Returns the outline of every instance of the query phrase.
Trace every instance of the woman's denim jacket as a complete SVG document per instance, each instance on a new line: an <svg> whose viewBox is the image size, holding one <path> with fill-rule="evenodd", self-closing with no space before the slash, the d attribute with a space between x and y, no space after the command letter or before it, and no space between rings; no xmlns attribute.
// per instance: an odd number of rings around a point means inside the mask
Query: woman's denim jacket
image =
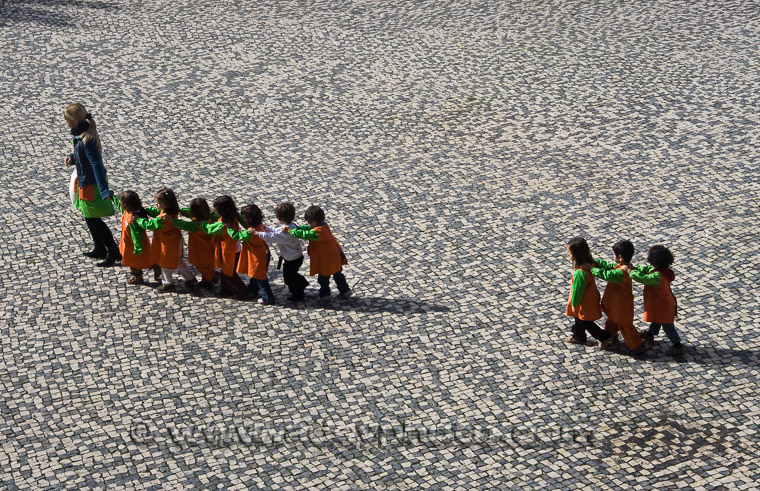
<svg viewBox="0 0 760 491"><path fill-rule="evenodd" d="M74 152L70 155L73 157L77 173L79 187L83 188L88 185L95 184L103 200L113 196L114 192L109 189L105 168L103 164L101 155L92 139L86 144L81 135L74 137L72 142L74 145Z"/></svg>

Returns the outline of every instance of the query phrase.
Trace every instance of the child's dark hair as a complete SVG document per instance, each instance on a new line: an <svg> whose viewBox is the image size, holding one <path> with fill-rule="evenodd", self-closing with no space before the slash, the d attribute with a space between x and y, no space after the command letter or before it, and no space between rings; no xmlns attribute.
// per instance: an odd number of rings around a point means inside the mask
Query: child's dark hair
<svg viewBox="0 0 760 491"><path fill-rule="evenodd" d="M626 263L630 262L633 256L635 251L634 246L629 240L621 240L612 245L612 249L614 254L621 257Z"/></svg>
<svg viewBox="0 0 760 491"><path fill-rule="evenodd" d="M577 268L583 265L594 265L594 260L589 247L585 239L581 237L576 237L568 241L567 246L572 256L573 262L573 266Z"/></svg>
<svg viewBox="0 0 760 491"><path fill-rule="evenodd" d="M207 201L203 198L198 197L191 200L189 204L189 210L192 217L199 221L204 222L208 221L210 217L210 209Z"/></svg>
<svg viewBox="0 0 760 491"><path fill-rule="evenodd" d="M246 223L249 227L257 227L262 224L263 220L263 214L260 208L254 204L248 204L241 209L241 214Z"/></svg>
<svg viewBox="0 0 760 491"><path fill-rule="evenodd" d="M668 248L662 245L654 245L649 248L647 260L655 269L660 271L668 269L674 263L674 256Z"/></svg>
<svg viewBox="0 0 760 491"><path fill-rule="evenodd" d="M222 221L225 225L230 225L237 220L238 211L233 199L228 195L223 195L216 198L213 202L213 208L220 217Z"/></svg>
<svg viewBox="0 0 760 491"><path fill-rule="evenodd" d="M149 215L143 206L139 196L135 191L129 190L121 192L118 198L121 205L124 210L141 218L149 218Z"/></svg>
<svg viewBox="0 0 760 491"><path fill-rule="evenodd" d="M292 223L295 218L295 208L293 204L289 202L283 202L278 205L275 209L275 215L277 219L283 222L288 223Z"/></svg>
<svg viewBox="0 0 760 491"><path fill-rule="evenodd" d="M155 193L155 201L160 205L160 207L167 215L178 215L180 210L176 196L172 189L164 187Z"/></svg>
<svg viewBox="0 0 760 491"><path fill-rule="evenodd" d="M304 220L307 222L311 222L313 221L319 223L325 220L325 215L323 210L319 206L313 205L306 209L304 216Z"/></svg>

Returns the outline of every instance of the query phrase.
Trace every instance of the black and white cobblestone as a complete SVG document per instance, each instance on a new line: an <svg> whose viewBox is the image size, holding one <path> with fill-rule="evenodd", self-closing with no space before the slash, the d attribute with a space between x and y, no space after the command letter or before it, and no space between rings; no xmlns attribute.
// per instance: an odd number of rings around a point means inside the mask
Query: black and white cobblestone
<svg viewBox="0 0 760 491"><path fill-rule="evenodd" d="M546 488L754 489L760 479L757 387L760 362L758 289L760 181L760 4L752 1L592 2L146 1L29 0L0 2L1 185L0 291L2 295L0 381L0 486L7 488L260 488L393 489ZM79 255L88 244L83 221L67 201L63 105L81 100L96 117L114 190L136 189L146 201L163 184L175 189L181 201L230 193L241 204L253 199L273 222L273 206L288 198L301 214L310 203L320 204L349 257L347 277L357 295L344 303L287 305L279 271L270 270L279 306L268 308L183 289L169 296L125 285L123 268L101 270ZM609 258L611 244L624 237L635 242L639 264L650 244L667 243L676 255L677 327L687 343L686 357L668 360L664 335L645 358L632 358L622 346L605 352L563 344L569 322L563 315L570 275L563 244L574 235L586 236L596 256ZM641 289L635 289L640 320Z"/></svg>

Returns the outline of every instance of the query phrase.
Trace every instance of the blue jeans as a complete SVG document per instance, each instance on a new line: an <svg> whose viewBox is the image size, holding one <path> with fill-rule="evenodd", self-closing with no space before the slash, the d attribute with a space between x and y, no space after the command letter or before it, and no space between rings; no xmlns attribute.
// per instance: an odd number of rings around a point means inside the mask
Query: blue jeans
<svg viewBox="0 0 760 491"><path fill-rule="evenodd" d="M649 327L649 333L653 336L658 336L661 326L664 331L666 335L669 339L674 345L681 345L681 340L677 332L673 323L659 324L661 323L651 323Z"/></svg>
<svg viewBox="0 0 760 491"><path fill-rule="evenodd" d="M274 305L274 296L269 283L268 279L260 280L252 278L251 277L248 287L249 290L256 299L261 289L262 295L262 299L265 303L270 305Z"/></svg>
<svg viewBox="0 0 760 491"><path fill-rule="evenodd" d="M332 275L338 289L339 293L344 293L350 290L344 275L343 276L342 269L340 271ZM320 286L320 290L319 293L320 297L329 296L330 294L330 288L329 284L330 276L318 275L317 279Z"/></svg>

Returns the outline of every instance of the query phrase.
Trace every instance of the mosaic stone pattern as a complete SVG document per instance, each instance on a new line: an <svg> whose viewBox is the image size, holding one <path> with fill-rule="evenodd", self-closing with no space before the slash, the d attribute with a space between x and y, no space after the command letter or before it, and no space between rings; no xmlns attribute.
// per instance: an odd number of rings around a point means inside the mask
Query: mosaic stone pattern
<svg viewBox="0 0 760 491"><path fill-rule="evenodd" d="M514 488L572 489L757 489L760 341L758 212L760 208L760 4L755 1L325 1L12 0L0 3L1 124L0 274L0 390L0 488L436 489ZM70 205L63 159L69 148L62 107L73 100L83 102L98 121L110 183L117 192L134 188L146 202L161 185L174 188L182 202L229 193L241 204L255 201L273 224L275 204L291 199L300 216L309 204L321 205L350 262L345 271L355 297L320 304L312 277L306 303L287 303L280 270L269 269L278 306L264 307L181 286L171 295L125 284L126 268L100 269L80 254L91 246L81 215ZM662 333L645 356L632 356L622 344L607 350L564 344L570 320L563 315L571 274L563 244L577 234L587 238L595 255L610 261L612 243L626 237L636 245L635 264L644 264L648 245L664 243L674 252L680 331L686 345L685 357L667 358L668 341ZM641 286L635 286L637 327L641 328ZM106 221L118 237L118 217Z"/></svg>

